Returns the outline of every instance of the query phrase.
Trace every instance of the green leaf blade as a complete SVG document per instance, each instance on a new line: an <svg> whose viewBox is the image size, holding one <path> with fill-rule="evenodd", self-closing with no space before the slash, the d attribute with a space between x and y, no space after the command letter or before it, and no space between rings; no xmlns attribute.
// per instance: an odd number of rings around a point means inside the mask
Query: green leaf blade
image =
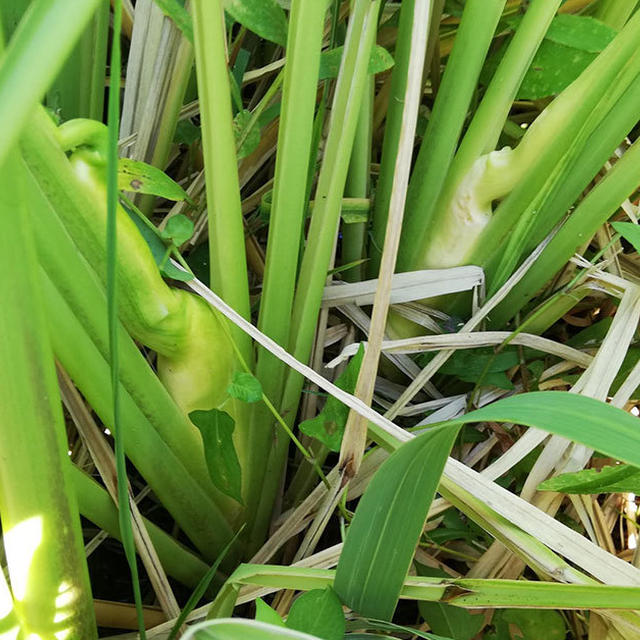
<svg viewBox="0 0 640 640"><path fill-rule="evenodd" d="M334 588L345 604L364 616L387 620L393 615L404 579L407 573L431 503L447 458L458 432L456 427L445 426L434 428L401 446L382 466L371 482L360 502L348 533L337 569Z"/></svg>
<svg viewBox="0 0 640 640"><path fill-rule="evenodd" d="M233 418L225 412L215 409L206 411L198 410L189 413L189 418L199 430L202 437L208 471L215 486L222 492L243 504L241 489L241 468L234 445L232 436L235 426Z"/></svg>

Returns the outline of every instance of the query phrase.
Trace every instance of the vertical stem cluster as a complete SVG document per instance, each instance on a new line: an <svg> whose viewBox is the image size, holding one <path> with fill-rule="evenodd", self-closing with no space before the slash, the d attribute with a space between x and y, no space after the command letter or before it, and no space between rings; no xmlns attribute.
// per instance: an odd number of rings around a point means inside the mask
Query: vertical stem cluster
<svg viewBox="0 0 640 640"><path fill-rule="evenodd" d="M0 235L0 256L4 277L0 278L0 292L4 306L0 319L0 356L4 365L0 371L0 438L2 442L0 461L0 513L16 615L25 637L49 639L57 637L97 638L90 588L74 491L68 476L67 445L48 331L41 303L36 258L25 203L23 169L17 155L11 154L0 170L0 216L7 232Z"/></svg>
<svg viewBox="0 0 640 640"><path fill-rule="evenodd" d="M215 291L245 318L250 318L247 269L244 246L244 234L231 103L229 72L227 64L225 31L223 7L220 0L193 0L195 50L202 131L202 137L207 195L210 253L210 280ZM233 337L247 363L253 362L251 343L247 335L233 326Z"/></svg>

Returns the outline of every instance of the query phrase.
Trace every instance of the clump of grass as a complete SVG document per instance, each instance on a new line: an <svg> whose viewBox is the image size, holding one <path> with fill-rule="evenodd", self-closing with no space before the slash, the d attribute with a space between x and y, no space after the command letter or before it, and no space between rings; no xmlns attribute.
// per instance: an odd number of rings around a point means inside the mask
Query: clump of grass
<svg viewBox="0 0 640 640"><path fill-rule="evenodd" d="M638 34L640 14L625 0L485 0L321 1L232 0L144 0L109 3L0 0L1 26L7 45L0 57L0 112L8 134L1 139L3 240L2 424L8 455L0 457L0 512L8 577L0 582L0 636L96 638L100 629L139 630L121 637L341 638L384 633L385 637L501 638L546 636L577 639L638 636L637 427L638 352L633 340L640 315L637 213ZM96 559L97 538L82 553L80 532L90 522L122 542L131 572L117 577L133 594L111 592ZM101 553L112 565L122 551L102 545ZM124 619L135 600L137 622ZM154 499L133 504L138 490Z"/></svg>

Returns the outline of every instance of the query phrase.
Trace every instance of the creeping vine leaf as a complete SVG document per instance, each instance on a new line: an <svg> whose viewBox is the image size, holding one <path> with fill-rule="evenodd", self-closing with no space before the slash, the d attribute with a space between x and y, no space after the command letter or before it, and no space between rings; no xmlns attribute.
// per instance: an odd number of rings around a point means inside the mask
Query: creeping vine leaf
<svg viewBox="0 0 640 640"><path fill-rule="evenodd" d="M302 432L320 441L332 451L339 452L345 427L349 412L349 408L333 396L329 396L323 409L316 417L302 422L299 427ZM364 346L360 345L358 352L353 356L345 370L335 383L338 387L349 393L353 393L364 354Z"/></svg>
<svg viewBox="0 0 640 640"><path fill-rule="evenodd" d="M262 387L259 380L250 373L240 372L234 372L232 380L227 389L230 396L248 403L259 402L262 398Z"/></svg>
<svg viewBox="0 0 640 640"><path fill-rule="evenodd" d="M224 0L224 7L226 11L234 20L261 37L286 47L288 25L285 13L281 6L274 0Z"/></svg>
<svg viewBox="0 0 640 640"><path fill-rule="evenodd" d="M345 619L340 600L332 588L316 589L308 591L298 598L292 606L286 622L288 628L303 632L324 640L342 640L345 633Z"/></svg>
<svg viewBox="0 0 640 640"><path fill-rule="evenodd" d="M194 232L194 224L189 218L182 214L177 214L169 219L162 233L162 237L171 242L177 247L178 247L188 241L192 236Z"/></svg>
<svg viewBox="0 0 640 640"><path fill-rule="evenodd" d="M241 469L233 441L232 436L235 426L233 418L225 412L216 409L205 411L200 410L189 412L189 418L201 432L208 471L215 486L222 492L243 504L241 493Z"/></svg>

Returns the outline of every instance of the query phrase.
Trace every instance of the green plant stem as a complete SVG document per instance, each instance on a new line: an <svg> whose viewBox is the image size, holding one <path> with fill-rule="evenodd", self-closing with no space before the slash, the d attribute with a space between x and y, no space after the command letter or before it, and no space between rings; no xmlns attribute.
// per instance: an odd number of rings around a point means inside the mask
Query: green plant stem
<svg viewBox="0 0 640 640"><path fill-rule="evenodd" d="M534 0L529 6L491 81L464 137L449 170L441 201L447 202L461 179L469 170L477 158L494 150L497 144L513 102L523 79L546 32L562 0Z"/></svg>
<svg viewBox="0 0 640 640"><path fill-rule="evenodd" d="M636 9L638 4L636 0L601 0L597 5L594 17L617 30L621 29Z"/></svg>
<svg viewBox="0 0 640 640"><path fill-rule="evenodd" d="M189 587L195 587L208 570L208 565L163 530L148 520L143 519L151 540L165 570L169 575ZM80 513L117 540L121 539L118 520L118 513L112 499L103 487L75 466L71 465L71 478L77 500Z"/></svg>
<svg viewBox="0 0 640 640"><path fill-rule="evenodd" d="M532 224L535 211L539 210L542 202L567 168L570 157L565 158L567 151L585 141L600 122L593 116L594 112L601 118L607 115L596 108L602 99L608 104L607 93L612 91L611 82L622 72L627 86L617 83L614 91L622 93L640 69L640 57L635 55L637 38L640 34L640 14L636 14L606 49L601 53L581 76L551 103L529 128L525 136L514 152L510 167L517 173L516 186L500 204L483 231L475 247L466 258L474 264L485 265L514 229L520 219L526 224ZM504 250L503 262L512 261L515 250ZM499 286L497 279L490 279L491 287Z"/></svg>
<svg viewBox="0 0 640 640"><path fill-rule="evenodd" d="M230 84L226 56L224 15L221 0L193 0L195 52L202 131L202 139L207 193L210 257L210 281L214 290L246 319L250 319L250 310L244 234L230 93ZM251 342L247 335L233 327L234 339L248 364L253 362Z"/></svg>
<svg viewBox="0 0 640 640"><path fill-rule="evenodd" d="M438 213L436 203L449 169L486 54L505 4L505 0L470 0L466 4L453 49L450 55L412 175L408 192L402 239L398 262L398 271L411 270L418 262L425 240L437 225Z"/></svg>
<svg viewBox="0 0 640 640"><path fill-rule="evenodd" d="M590 239L597 230L617 209L620 205L640 184L640 144L636 141L610 171L590 192L571 215L519 283L492 314L492 323L505 322L511 316L544 285L546 281L564 265L578 248Z"/></svg>
<svg viewBox="0 0 640 640"><path fill-rule="evenodd" d="M586 143L581 147L580 152L571 170L564 178L557 190L538 212L524 252L530 252L540 243L587 187L589 183L612 155L619 144L626 137L636 124L640 115L640 74L634 79L626 90L613 105L602 121L589 137Z"/></svg>
<svg viewBox="0 0 640 640"><path fill-rule="evenodd" d="M105 90L105 81L110 12L110 3L106 0L101 0L93 18L88 24L74 49L46 95L46 104L65 120L76 118L89 118L102 121L104 112Z"/></svg>
<svg viewBox="0 0 640 640"><path fill-rule="evenodd" d="M286 64L284 70L282 104L279 127L273 197L258 326L265 333L282 345L286 345L291 327L291 311L298 268L298 258L307 203L307 176L309 169L317 90L317 81L326 9L326 3L292 0ZM248 513L257 513L254 508L262 498L262 486L268 459L265 453L271 447L275 424L265 407L256 407L251 422L251 440L254 453L252 462L247 466L251 475ZM258 349L256 374L262 385L266 397L279 404L286 369L280 361L264 349ZM252 547L258 548L262 543L268 520L267 514L261 522L256 522L257 532L253 535L253 526L250 521L246 533L253 540Z"/></svg>
<svg viewBox="0 0 640 640"><path fill-rule="evenodd" d="M394 56L395 63L392 72L390 93L382 149L379 178L377 183L371 229L371 240L369 250L370 262L367 266L368 275L373 278L377 277L385 234L396 160L401 130L403 109L411 47L411 38L415 0L405 0L400 7L398 31Z"/></svg>
<svg viewBox="0 0 640 640"><path fill-rule="evenodd" d="M112 406L112 423L115 448L114 452L117 480L116 486L119 526L124 550L130 572L139 632L141 640L146 640L142 598L139 579L128 489L125 449L125 434L122 429L120 407L121 392L119 354L118 286L117 280L118 242L117 220L118 216L118 143L120 99L121 49L120 39L122 22L122 0L114 0L113 38L111 44L110 68L112 72L108 103L108 124L106 198L106 252L107 268L106 275L107 319L109 338L109 354L110 386Z"/></svg>
<svg viewBox="0 0 640 640"><path fill-rule="evenodd" d="M374 78L369 75L361 108L346 182L344 196L350 198L368 198L370 185L371 144L372 136L374 93ZM341 263L343 265L361 261L364 257L365 246L368 226L367 222L348 223L342 225L342 240ZM349 282L356 282L362 280L363 270L363 265L359 264L342 272L343 279Z"/></svg>
<svg viewBox="0 0 640 640"><path fill-rule="evenodd" d="M379 0L356 0L352 11L331 113L331 122L317 188L314 208L293 305L289 351L299 360L307 362L310 356L323 289L334 249L349 161L367 78L368 63L376 32ZM253 544L260 544L260 539L270 518L273 502L282 476L288 447L288 438L281 431L277 436L269 461L256 522L256 533L252 538ZM290 372L286 379L280 413L290 426L294 422L304 379L296 372Z"/></svg>
<svg viewBox="0 0 640 640"><path fill-rule="evenodd" d="M7 276L0 279L0 292L6 307L0 315L0 355L5 365L0 373L0 428L4 454L0 467L0 509L5 547L16 613L24 637L52 638L62 635L89 639L97 637L88 573L84 555L79 517L68 472L66 435L55 374L53 357L41 297L35 250L25 203L24 169L17 155L12 153L4 164L0 173L0 215L11 231L0 238L0 256Z"/></svg>
<svg viewBox="0 0 640 640"><path fill-rule="evenodd" d="M6 49L0 67L0 122L12 123L4 132L0 144L0 163L3 163L8 152L17 141L24 127L30 119L33 109L52 83L98 6L101 0L87 0L79 3L75 0L36 0L21 22Z"/></svg>

